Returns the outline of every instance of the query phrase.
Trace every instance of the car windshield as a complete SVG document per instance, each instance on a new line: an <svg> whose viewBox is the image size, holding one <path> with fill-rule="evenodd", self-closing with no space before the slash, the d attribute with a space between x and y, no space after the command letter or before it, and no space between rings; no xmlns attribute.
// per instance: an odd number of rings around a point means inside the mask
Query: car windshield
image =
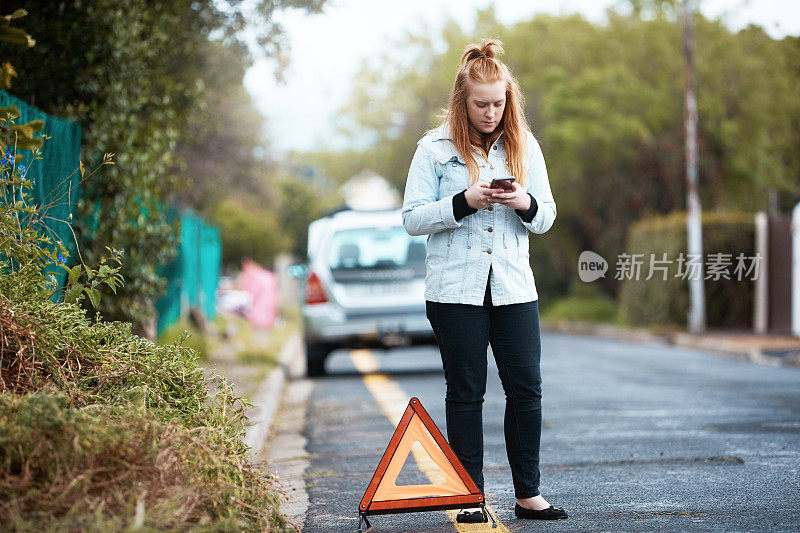
<svg viewBox="0 0 800 533"><path fill-rule="evenodd" d="M331 271L335 274L355 273L369 271L388 271L403 272L406 277L425 276L426 235L411 237L402 227L392 227L390 228L366 228L336 232L332 237L328 260Z"/></svg>

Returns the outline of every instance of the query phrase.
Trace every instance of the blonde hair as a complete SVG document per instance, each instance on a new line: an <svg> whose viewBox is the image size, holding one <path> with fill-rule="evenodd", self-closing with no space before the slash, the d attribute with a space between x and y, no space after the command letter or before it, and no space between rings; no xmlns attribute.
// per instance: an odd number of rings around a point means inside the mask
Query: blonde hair
<svg viewBox="0 0 800 533"><path fill-rule="evenodd" d="M474 146L480 146L485 151L499 137L501 130L505 137L506 168L523 188L527 186L527 179L524 169L524 162L526 151L526 131L529 129L523 113L523 97L518 83L505 64L495 57L503 53L502 42L496 39L481 39L480 44L470 44L464 50L444 118L450 127L451 139L467 165L471 185L477 181L479 174L478 165L474 157L475 151ZM469 121L466 102L471 90L471 83L483 84L495 82L505 80L506 88L506 102L501 124L490 137L488 146L482 136Z"/></svg>

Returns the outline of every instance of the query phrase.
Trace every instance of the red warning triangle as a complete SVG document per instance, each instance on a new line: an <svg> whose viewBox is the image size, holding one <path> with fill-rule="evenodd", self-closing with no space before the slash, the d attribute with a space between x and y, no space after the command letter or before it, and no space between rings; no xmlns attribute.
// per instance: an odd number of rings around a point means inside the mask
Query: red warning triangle
<svg viewBox="0 0 800 533"><path fill-rule="evenodd" d="M364 515L373 515L484 506L484 498L418 399L414 397L410 401L387 447L359 506L359 514ZM414 443L419 442L425 451L441 470L445 477L445 482L417 485L396 485L397 478Z"/></svg>

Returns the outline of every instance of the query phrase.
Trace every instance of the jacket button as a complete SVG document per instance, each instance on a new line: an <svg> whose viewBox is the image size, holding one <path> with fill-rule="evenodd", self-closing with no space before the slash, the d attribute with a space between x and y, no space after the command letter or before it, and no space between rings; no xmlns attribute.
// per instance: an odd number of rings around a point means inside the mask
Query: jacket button
<svg viewBox="0 0 800 533"><path fill-rule="evenodd" d="M494 228L491 227L487 228L487 231L491 233L492 231L493 233L493 229Z"/></svg>
<svg viewBox="0 0 800 533"><path fill-rule="evenodd" d="M456 167L457 165L456 161L455 163L454 161L452 164L453 167Z"/></svg>
<svg viewBox="0 0 800 533"><path fill-rule="evenodd" d="M492 149L497 150L498 149L496 145L492 147L494 148Z"/></svg>
<svg viewBox="0 0 800 533"><path fill-rule="evenodd" d="M489 206L488 205L487 210L491 211L493 210L493 206Z"/></svg>
<svg viewBox="0 0 800 533"><path fill-rule="evenodd" d="M487 250L488 255L489 254L493 253L492 252L491 248L490 250Z"/></svg>

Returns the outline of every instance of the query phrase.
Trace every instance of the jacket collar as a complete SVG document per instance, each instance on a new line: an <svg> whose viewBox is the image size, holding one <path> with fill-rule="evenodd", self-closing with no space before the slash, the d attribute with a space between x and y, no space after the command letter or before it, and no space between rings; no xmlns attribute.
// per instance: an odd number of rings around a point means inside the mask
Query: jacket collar
<svg viewBox="0 0 800 533"><path fill-rule="evenodd" d="M446 120L445 122L438 127L433 129L434 135L433 140L452 140L450 133L451 132L449 124ZM498 138L495 142L498 143L504 143L504 132L501 132Z"/></svg>

